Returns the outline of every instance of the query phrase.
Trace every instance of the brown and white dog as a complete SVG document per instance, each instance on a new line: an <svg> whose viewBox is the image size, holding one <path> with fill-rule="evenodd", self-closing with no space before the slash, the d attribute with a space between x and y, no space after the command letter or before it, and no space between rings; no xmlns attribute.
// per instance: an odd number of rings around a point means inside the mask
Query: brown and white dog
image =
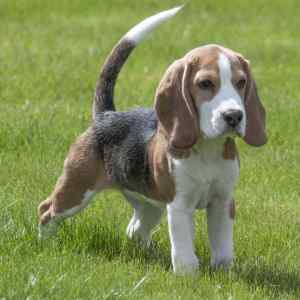
<svg viewBox="0 0 300 300"><path fill-rule="evenodd" d="M96 87L92 124L77 140L71 147L64 164L63 174L59 179L53 192L39 207L39 235L43 237L55 232L58 224L63 219L74 215L86 207L95 193L113 187L121 190L134 209L134 214L127 228L127 234L130 238L137 237L145 241L149 241L151 230L159 221L165 208L167 209L173 269L177 273L186 273L195 271L198 267L198 260L194 251L194 229L193 216L196 209L206 209L207 214L208 230L212 253L211 263L213 267L228 267L233 259L233 228L234 210L233 189L239 175L239 163L234 138L239 135L248 145L260 146L266 143L265 122L265 111L258 96L255 82L251 74L249 62L236 52L217 45L209 45L194 49L172 64L167 70L157 89L154 109L138 109L125 112L115 112L113 100L113 92L118 73L132 50L145 36L159 24L176 14L180 6L148 18L130 30L115 47L104 64Z"/></svg>

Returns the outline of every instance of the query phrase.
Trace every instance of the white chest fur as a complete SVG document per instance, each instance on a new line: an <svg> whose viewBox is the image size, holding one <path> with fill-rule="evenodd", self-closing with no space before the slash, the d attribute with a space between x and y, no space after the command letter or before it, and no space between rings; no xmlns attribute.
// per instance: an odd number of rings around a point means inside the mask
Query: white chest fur
<svg viewBox="0 0 300 300"><path fill-rule="evenodd" d="M185 200L184 206L187 208L206 208L210 201L215 200L225 201L231 199L234 185L239 175L239 168L237 158L233 160L225 160L223 157L225 138L220 139L208 140L196 146L190 158L177 160L173 159L174 172L176 184L176 198L178 197Z"/></svg>

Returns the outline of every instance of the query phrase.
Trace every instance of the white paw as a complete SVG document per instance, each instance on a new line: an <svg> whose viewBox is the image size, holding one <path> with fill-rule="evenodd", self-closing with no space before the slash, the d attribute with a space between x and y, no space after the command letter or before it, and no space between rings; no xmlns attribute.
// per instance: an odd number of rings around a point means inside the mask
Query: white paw
<svg viewBox="0 0 300 300"><path fill-rule="evenodd" d="M134 229L135 223L137 220L133 217L130 221L127 227L126 232L128 238L131 239L133 238L134 233Z"/></svg>
<svg viewBox="0 0 300 300"><path fill-rule="evenodd" d="M150 244L150 234L148 233L143 232L140 220L132 218L126 229L126 233L129 239L135 240L147 246Z"/></svg>
<svg viewBox="0 0 300 300"><path fill-rule="evenodd" d="M192 275L196 273L199 269L199 260L195 254L193 254L188 256L184 255L172 255L172 259L173 269L174 273L178 275Z"/></svg>
<svg viewBox="0 0 300 300"><path fill-rule="evenodd" d="M231 266L233 262L233 255L229 255L231 256L213 256L211 260L211 267L214 269L218 269L223 268L224 270L228 270Z"/></svg>
<svg viewBox="0 0 300 300"><path fill-rule="evenodd" d="M38 238L41 240L43 240L51 237L56 235L57 234L57 230L59 225L57 221L52 220L50 221L45 225L39 224L38 227Z"/></svg>

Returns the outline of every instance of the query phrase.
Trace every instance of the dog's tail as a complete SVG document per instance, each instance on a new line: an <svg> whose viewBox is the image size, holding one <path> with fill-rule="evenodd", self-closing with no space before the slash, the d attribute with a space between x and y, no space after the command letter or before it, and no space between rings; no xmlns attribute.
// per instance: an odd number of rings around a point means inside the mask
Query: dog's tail
<svg viewBox="0 0 300 300"><path fill-rule="evenodd" d="M96 87L93 108L93 119L100 112L108 110L115 110L113 98L114 92L114 88L117 77L123 65L135 47L152 31L159 25L175 15L183 6L179 6L169 10L163 11L157 14L147 18L135 26L123 36L113 49L103 65Z"/></svg>

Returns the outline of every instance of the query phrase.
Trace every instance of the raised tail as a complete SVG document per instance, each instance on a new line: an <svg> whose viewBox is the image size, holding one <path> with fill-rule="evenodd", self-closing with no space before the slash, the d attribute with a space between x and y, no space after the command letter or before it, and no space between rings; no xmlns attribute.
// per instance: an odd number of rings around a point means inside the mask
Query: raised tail
<svg viewBox="0 0 300 300"><path fill-rule="evenodd" d="M179 6L169 10L164 11L147 18L135 26L122 37L113 49L103 65L96 87L93 106L93 119L99 113L108 110L114 111L115 109L113 98L114 94L114 88L117 77L122 67L133 50L145 37L159 25L175 15L183 6Z"/></svg>

